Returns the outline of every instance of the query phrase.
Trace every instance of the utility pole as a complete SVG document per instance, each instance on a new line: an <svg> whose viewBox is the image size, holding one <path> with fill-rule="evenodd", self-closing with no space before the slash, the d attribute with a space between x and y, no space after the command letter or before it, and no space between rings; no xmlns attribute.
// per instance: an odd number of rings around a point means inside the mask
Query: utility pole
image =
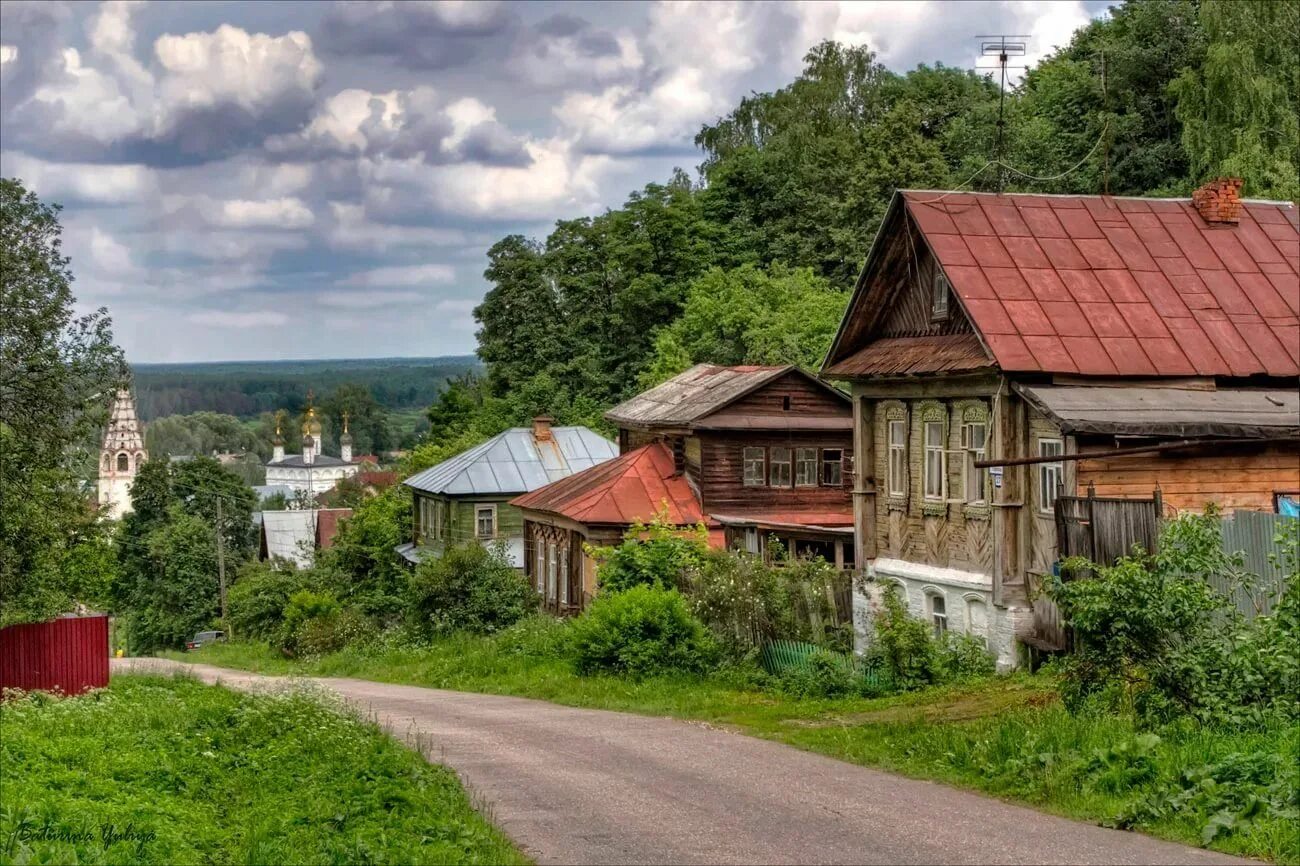
<svg viewBox="0 0 1300 866"><path fill-rule="evenodd" d="M222 498L219 494L216 498L216 546L219 580L220 607L222 624L224 629L229 632L227 617L226 587L224 553L223 525Z"/></svg>

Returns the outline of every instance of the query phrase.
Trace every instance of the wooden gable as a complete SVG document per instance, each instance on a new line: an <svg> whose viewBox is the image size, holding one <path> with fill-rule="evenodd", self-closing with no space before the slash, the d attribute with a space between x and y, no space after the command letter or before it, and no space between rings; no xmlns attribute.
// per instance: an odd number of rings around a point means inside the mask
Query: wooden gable
<svg viewBox="0 0 1300 866"><path fill-rule="evenodd" d="M808 374L793 368L787 372L729 403L713 413L697 420L696 424L707 425L710 418L721 415L733 416L752 415L781 415L793 413L803 416L818 416L851 418L852 410L847 396Z"/></svg>

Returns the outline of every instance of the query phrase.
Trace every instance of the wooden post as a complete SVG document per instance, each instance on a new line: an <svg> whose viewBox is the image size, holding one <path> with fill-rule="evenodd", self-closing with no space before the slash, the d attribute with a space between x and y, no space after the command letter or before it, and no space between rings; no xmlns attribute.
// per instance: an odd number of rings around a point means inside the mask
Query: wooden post
<svg viewBox="0 0 1300 866"><path fill-rule="evenodd" d="M876 464L875 445L875 404L871 399L857 395L853 401L854 421L853 499L855 532L855 569L864 573L868 562L875 559L877 554L876 497L875 468Z"/></svg>
<svg viewBox="0 0 1300 866"><path fill-rule="evenodd" d="M1006 587L1023 583L1025 563L1022 552L1022 536L1027 528L1023 525L1026 516L1025 501L1027 490L1024 480L1025 470L1023 466L1009 465L1004 468L1002 486L994 489L992 539L994 548L993 601L996 606L1006 603ZM992 452L1000 459L1014 459L1024 456L1024 411L1022 402L1010 393L996 400L993 421Z"/></svg>

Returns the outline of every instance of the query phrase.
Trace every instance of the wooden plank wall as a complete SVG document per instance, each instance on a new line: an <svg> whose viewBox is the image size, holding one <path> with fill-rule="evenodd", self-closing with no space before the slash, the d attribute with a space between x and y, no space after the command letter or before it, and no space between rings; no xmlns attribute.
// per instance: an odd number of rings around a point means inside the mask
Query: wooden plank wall
<svg viewBox="0 0 1300 866"><path fill-rule="evenodd" d="M1207 503L1212 502L1226 510L1241 509L1273 512L1275 491L1300 491L1300 443L1275 447L1246 449L1227 447L1205 452L1153 454L1080 461L1077 483L1081 496L1092 482L1099 497L1149 497L1156 487L1160 487L1167 512L1170 507L1182 511L1203 511Z"/></svg>
<svg viewBox="0 0 1300 866"><path fill-rule="evenodd" d="M789 414L802 416L850 418L852 413L851 404L846 400L838 398L821 386L796 373L790 373L739 399L719 411L728 415L738 414L749 415L778 415ZM790 410L783 409L785 397L790 398Z"/></svg>
<svg viewBox="0 0 1300 866"><path fill-rule="evenodd" d="M852 453L852 433L847 430L841 433L723 434L701 434L702 458L700 484L704 510L726 514L729 510L748 511L757 509L774 510L823 510L842 509L847 516L852 510L852 478L847 469ZM835 448L843 450L846 460L841 483L839 487L747 487L743 485L743 450L745 446L788 447L794 452L799 447Z"/></svg>

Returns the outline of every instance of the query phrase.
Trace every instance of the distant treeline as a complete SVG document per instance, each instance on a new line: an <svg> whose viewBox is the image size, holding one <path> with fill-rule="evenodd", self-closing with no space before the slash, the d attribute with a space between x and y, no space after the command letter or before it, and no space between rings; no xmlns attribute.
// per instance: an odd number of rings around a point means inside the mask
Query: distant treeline
<svg viewBox="0 0 1300 866"><path fill-rule="evenodd" d="M432 358L412 358L231 362L191 364L146 364L133 367L135 395L142 420L199 412L216 412L246 419L283 409L296 416L306 404L309 390L319 399L344 384L355 384L367 389L381 408L392 410L423 408L435 401L449 379L481 368L475 356L448 356Z"/></svg>

